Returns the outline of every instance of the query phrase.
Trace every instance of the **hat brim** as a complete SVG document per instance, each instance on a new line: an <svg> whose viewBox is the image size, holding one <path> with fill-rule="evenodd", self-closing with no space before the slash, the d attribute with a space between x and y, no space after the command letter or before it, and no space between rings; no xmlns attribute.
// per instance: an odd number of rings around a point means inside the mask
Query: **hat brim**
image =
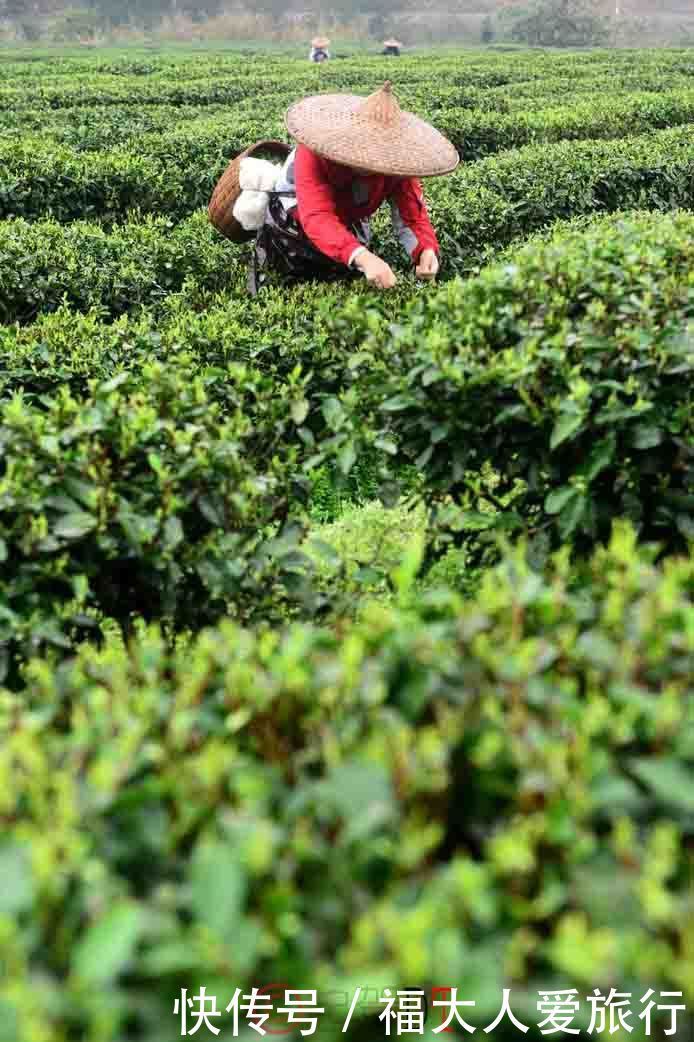
<svg viewBox="0 0 694 1042"><path fill-rule="evenodd" d="M393 176L414 177L438 176L452 172L458 165L460 160L457 150L439 131L412 113L402 112L392 126L375 126L363 116L364 97L336 94L311 96L292 105L286 115L286 127L293 137L319 155L338 163L370 172Z"/></svg>

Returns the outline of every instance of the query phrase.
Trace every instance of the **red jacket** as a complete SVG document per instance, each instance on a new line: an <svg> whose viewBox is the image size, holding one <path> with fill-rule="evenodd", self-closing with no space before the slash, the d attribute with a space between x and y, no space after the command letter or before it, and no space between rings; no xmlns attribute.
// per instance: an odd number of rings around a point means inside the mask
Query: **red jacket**
<svg viewBox="0 0 694 1042"><path fill-rule="evenodd" d="M307 146L297 145L294 163L294 176L299 221L306 235L319 250L334 260L348 265L355 251L362 245L348 226L371 216L387 198L391 201L394 228L399 239L416 264L423 249L439 250L438 242L427 212L420 183L417 179L378 175L357 175L348 168L316 155Z"/></svg>

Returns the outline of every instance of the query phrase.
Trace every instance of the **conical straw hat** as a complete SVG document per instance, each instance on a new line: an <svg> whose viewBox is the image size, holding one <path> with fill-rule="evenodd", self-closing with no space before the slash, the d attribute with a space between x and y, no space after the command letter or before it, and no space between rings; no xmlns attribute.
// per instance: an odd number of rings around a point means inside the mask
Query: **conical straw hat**
<svg viewBox="0 0 694 1042"><path fill-rule="evenodd" d="M367 98L352 95L332 94L311 96L292 105L286 114L286 126L292 136L317 154L341 164L371 172L397 176L414 177L434 176L451 172L459 164L459 156L453 145L431 125L409 112L401 110L389 81L381 89Z"/></svg>
<svg viewBox="0 0 694 1042"><path fill-rule="evenodd" d="M383 46L390 47L397 47L399 48L403 46L402 42L392 38L383 41Z"/></svg>
<svg viewBox="0 0 694 1042"><path fill-rule="evenodd" d="M319 48L326 47L331 43L330 39L326 37L322 36L315 36L311 42L313 47Z"/></svg>

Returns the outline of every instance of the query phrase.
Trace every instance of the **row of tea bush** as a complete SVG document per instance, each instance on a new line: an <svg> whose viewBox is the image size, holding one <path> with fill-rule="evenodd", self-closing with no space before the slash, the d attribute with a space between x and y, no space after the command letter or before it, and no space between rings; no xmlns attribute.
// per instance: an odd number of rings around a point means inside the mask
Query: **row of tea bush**
<svg viewBox="0 0 694 1042"><path fill-rule="evenodd" d="M114 315L179 288L186 275L199 273L206 285L223 285L243 253L225 243L205 221L204 213L192 216L173 230L165 216L144 222L136 218L107 234L99 225L76 220L86 208L116 220L136 201L142 209L170 210L172 216L184 218L192 206L206 201L217 173L198 157L199 177L186 161L179 170L183 183L176 184L173 170L161 162L157 179L154 175L154 158L74 156L63 180L49 173L36 157L38 181L28 178L11 192L15 207L29 213L55 208L60 218L77 218L65 227L54 221L6 220L0 223L0 314L5 322L23 320L56 307L64 297L79 308L102 304ZM430 187L428 202L442 247L445 274L467 273L507 244L557 220L579 215L634 208L661 210L692 206L694 147L688 127L612 142L566 142L548 146L530 146L462 168L449 178ZM401 264L402 251L386 237L384 245L388 259ZM191 133L192 148L201 147ZM180 136L176 144L184 154Z"/></svg>
<svg viewBox="0 0 694 1042"><path fill-rule="evenodd" d="M631 1039L664 1038L670 1015L654 1010L650 1033L638 1015L659 990L684 992L664 1004L691 1004L694 706L690 680L694 663L694 567L690 559L655 565L628 527L618 525L609 544L576 570L562 552L542 573L528 567L522 548L506 556L467 603L449 593L411 594L412 567L397 572L395 604L366 606L360 619L335 629L306 624L275 632L252 632L227 621L171 648L156 629L142 630L126 649L115 636L56 669L48 661L32 661L21 693L0 689L0 803L4 972L0 988L7 1039L59 1042L75 1032L97 1042L133 1037L162 1042L181 1030L173 1001L204 986L222 1011L236 989L282 981L286 987L318 988L326 1010L318 1031L336 1041L347 1011L334 996L356 987L455 986L476 1005L464 1014L480 1030L498 1015L503 987L510 987L512 1009L525 1025L539 1024L538 991L575 986L582 999L575 1023L587 1030L590 1010L586 995L615 989L631 995ZM358 1006L350 1031L359 1041L379 1035L383 1025ZM504 1042L518 1036L506 1021L493 1033Z"/></svg>
<svg viewBox="0 0 694 1042"><path fill-rule="evenodd" d="M551 98L543 97L542 104L532 105L512 94L506 102L499 94L487 99L462 98L457 87L449 91L449 96L432 99L430 90L400 92L400 103L432 121L454 142L464 162L529 143L574 139L619 138L692 122L694 115L694 92L689 81L685 87L660 91L635 91L606 96L604 86L599 93ZM225 148L232 153L242 137L283 135L282 114L299 94L291 82L282 93L264 94L262 107L251 97L229 110L228 106L215 105L210 112L191 105L180 108L164 105L145 107L133 115L131 109L119 107L71 111L69 115L61 110L48 119L44 110L31 109L19 124L15 117L4 133L4 161L18 171L33 151L48 152L52 144L58 151L56 162L66 161L70 154L64 146L81 151L110 151L119 144L146 158L177 155L176 137L180 135L190 150L194 137L201 152ZM195 160L197 155L179 157L177 162ZM263 131L260 126L261 119L268 123Z"/></svg>
<svg viewBox="0 0 694 1042"><path fill-rule="evenodd" d="M610 218L530 244L480 275L404 301L327 289L314 317L288 292L273 295L266 315L262 300L218 306L200 315L185 309L185 291L160 320L151 314L103 327L97 317L66 314L3 334L6 372L0 434L6 465L0 501L1 577L10 610L3 625L7 648L53 642L59 649L92 612L126 625L134 614L195 628L231 610L253 616L316 608L298 548L317 467L328 465L347 475L358 461L372 468L385 495L393 497L403 474L416 473L433 517L429 564L451 545L466 546L472 561L485 555L495 532L527 532L539 561L552 546L570 540L579 548L605 537L614 518L629 517L645 539L656 539L670 552L683 548L694 531L692 452L692 261L694 217L682 215Z"/></svg>

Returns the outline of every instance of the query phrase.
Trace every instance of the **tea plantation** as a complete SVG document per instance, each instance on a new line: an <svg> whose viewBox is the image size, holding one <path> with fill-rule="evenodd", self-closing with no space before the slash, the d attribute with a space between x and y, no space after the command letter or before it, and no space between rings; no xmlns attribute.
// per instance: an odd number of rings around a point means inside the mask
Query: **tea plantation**
<svg viewBox="0 0 694 1042"><path fill-rule="evenodd" d="M529 1040L549 1038L540 995L577 988L579 1038L611 1033L591 1020L591 995L625 992L631 1004L616 1038L694 1038L694 210L694 52L447 51L389 59L351 55L317 67L294 55L176 50L0 54L0 1042L171 1042L197 1026L185 996L216 996L220 1037L233 1037L233 994L271 985L318 991L318 1037L370 1042L387 1034L379 1005L358 1001L348 1031L342 1028L354 990L456 987L473 1034L507 1042L524 1034L499 1012L504 988ZM436 286L417 284L379 217L378 248L400 271L397 289L381 296L360 282L245 291L248 250L221 239L206 219L208 196L230 157L257 138L284 135L283 112L293 99L322 90L369 94L390 75L403 105L433 122L455 142L464 161L453 175L426 186L445 261ZM433 1040L442 1014L431 1010L423 1034ZM275 1012L271 1029L301 1037ZM241 1014L238 1037L259 1037ZM674 1033L670 1005L684 1005Z"/></svg>

